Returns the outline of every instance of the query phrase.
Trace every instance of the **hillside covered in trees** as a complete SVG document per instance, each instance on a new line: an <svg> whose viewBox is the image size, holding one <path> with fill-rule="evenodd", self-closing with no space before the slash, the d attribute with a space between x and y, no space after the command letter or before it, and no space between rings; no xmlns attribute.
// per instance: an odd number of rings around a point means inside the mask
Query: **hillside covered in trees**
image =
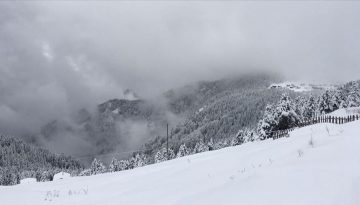
<svg viewBox="0 0 360 205"><path fill-rule="evenodd" d="M360 85L359 81L351 81L336 88L330 89L317 96L311 95L311 93L307 95L297 94L291 91L282 90L278 95L268 91L264 98L259 98L257 103L250 103L242 109L249 109L253 111L238 113L237 117L243 120L249 124L240 124L240 122L227 121L220 124L215 127L214 131L219 133L207 138L206 134L199 133L193 138L186 138L189 133L182 135L176 135L177 131L172 131L169 143L169 150L167 150L167 143L165 138L159 137L144 146L144 151L135 153L128 159L118 160L114 157L109 166L109 172L131 169L148 164L156 163L192 154L219 149L230 146L236 146L248 142L266 139L271 136L272 132L283 130L296 126L302 121L311 119L316 116L323 115L341 108L360 107ZM212 113L208 113L203 115L196 120L192 121L196 131L203 119L208 119ZM250 108L253 106L260 106L259 102L264 102L265 111L254 111L256 107ZM247 119L251 114L256 116L254 122L255 126ZM232 113L236 110L236 106L228 109L228 113ZM236 126L241 127L237 130L231 130L231 126ZM222 120L226 119L227 115L223 115L217 120ZM226 130L231 133L227 135L221 130ZM238 101L234 100L236 105L242 105ZM182 127L186 127L186 125L179 125L178 130ZM195 116L203 111L195 112ZM242 99L246 102L246 95ZM272 97L266 98L270 93ZM205 128L209 125L205 123ZM251 99L258 99L249 97Z"/></svg>
<svg viewBox="0 0 360 205"><path fill-rule="evenodd" d="M139 97L135 99L112 99L97 105L95 111L91 112L85 109L81 109L78 113L74 113L75 118L67 121L54 121L44 126L38 137L44 146L57 142L66 136L77 142L83 142L89 149L83 149L83 153L78 154L76 147L65 151L74 150L74 156L91 155L100 155L120 151L124 152L141 149L141 146L147 143L147 149L158 148L158 139L165 136L166 124L170 126L172 142L177 144L179 140L186 140L202 138L210 139L227 138L237 133L239 129L246 127L255 127L267 103L277 101L283 91L267 88L272 83L278 81L277 77L266 74L253 74L211 81L197 82L183 87L172 89L153 99L143 99ZM92 158L83 160L89 163ZM51 147L60 147L56 144ZM111 158L106 160L110 162Z"/></svg>
<svg viewBox="0 0 360 205"><path fill-rule="evenodd" d="M75 174L84 167L76 160L69 156L61 155L57 155L50 152L48 150L29 145L22 141L13 137L0 135L0 185L11 185L18 184L22 178L35 178L39 181L47 181L52 180L53 175L61 170L65 170L74 174Z"/></svg>
<svg viewBox="0 0 360 205"><path fill-rule="evenodd" d="M252 79L247 77L243 79L233 79L225 81L204 82L186 91L175 90L166 94L169 99L168 104L172 110L185 119L170 130L168 143L164 135L150 139L138 150L126 155L119 156L117 152L102 155L93 161L88 169L84 169L80 163L70 157L55 155L46 150L28 145L17 139L4 136L0 138L1 145L0 166L0 183L4 185L10 185L18 183L21 178L36 177L38 181L52 180L53 174L61 170L66 170L74 175L87 176L108 172L112 172L131 169L149 164L157 163L171 159L202 152L219 149L230 146L236 146L244 143L269 138L273 132L297 126L299 122L343 108L360 107L360 88L359 81L352 81L324 91L320 94L311 92L297 93L287 89L267 89L271 79L257 77ZM111 129L115 124L117 119L129 118L134 119L141 119L145 113L150 123L160 112L144 105L149 102L136 100L130 102L113 100L100 105L102 118L97 119L107 119L101 130L107 133L115 131ZM109 165L104 164L101 160L109 158L113 160L105 160ZM122 109L124 102L129 109ZM166 118L161 118L162 123L166 123ZM93 159L98 155L87 155ZM131 104L143 104L140 106L132 106ZM107 135L103 135L104 141Z"/></svg>

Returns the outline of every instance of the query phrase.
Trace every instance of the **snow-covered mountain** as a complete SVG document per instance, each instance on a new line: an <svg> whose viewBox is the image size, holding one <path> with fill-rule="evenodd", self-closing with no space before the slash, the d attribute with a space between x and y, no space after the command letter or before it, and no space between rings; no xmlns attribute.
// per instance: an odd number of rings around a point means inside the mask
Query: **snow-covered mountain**
<svg viewBox="0 0 360 205"><path fill-rule="evenodd" d="M84 109L80 110L73 121L65 121L57 120L49 123L42 128L41 134L46 141L47 146L63 136L73 136L81 139L81 142L86 142L92 149L85 149L93 152L84 154L100 154L131 149L137 149L145 143L155 150L160 148L156 136L164 136L166 129L166 124L169 122L172 139L207 138L224 138L235 135L240 128L247 126L255 127L266 104L277 101L282 91L266 89L274 81L274 77L265 75L254 75L252 76L243 76L213 81L205 81L170 90L162 95L158 101L142 99L131 90L127 90L124 94L128 99L112 99L98 105L94 113ZM60 149L55 152L65 152ZM76 152L70 154L80 155Z"/></svg>
<svg viewBox="0 0 360 205"><path fill-rule="evenodd" d="M176 159L131 170L85 177L77 177L51 182L22 184L9 187L0 187L1 204L7 205L28 204L65 204L69 205L114 204L151 205L172 204L177 205L184 204L189 205L208 204L238 204L267 205L290 204L307 205L311 204L322 205L336 204L351 205L358 205L360 201L360 139L358 135L360 131L360 121L340 125L330 124L319 124L297 129L290 133L290 137L273 140L260 141L214 151L197 154Z"/></svg>
<svg viewBox="0 0 360 205"><path fill-rule="evenodd" d="M283 82L281 83L274 83L269 86L269 89L286 89L291 90L295 92L307 92L319 90L333 89L337 87L335 85L323 84L314 84L295 82Z"/></svg>
<svg viewBox="0 0 360 205"><path fill-rule="evenodd" d="M0 134L0 186L5 185L13 185L19 183L21 179L32 177L33 178L37 178L38 181L52 180L54 174L60 170L65 170L74 173L83 168L82 164L77 160L69 156L63 155L65 154L59 155L55 154L45 149L30 145L17 138Z"/></svg>

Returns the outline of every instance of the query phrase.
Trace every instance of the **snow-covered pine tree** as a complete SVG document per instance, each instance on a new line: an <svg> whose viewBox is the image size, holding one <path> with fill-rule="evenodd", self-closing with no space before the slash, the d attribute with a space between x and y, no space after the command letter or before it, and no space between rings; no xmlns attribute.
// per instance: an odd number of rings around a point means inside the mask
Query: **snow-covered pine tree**
<svg viewBox="0 0 360 205"><path fill-rule="evenodd" d="M295 98L294 102L294 106L295 112L299 118L299 120L303 120L303 115L304 111L306 108L306 102L307 102L305 98L301 96L299 96Z"/></svg>
<svg viewBox="0 0 360 205"><path fill-rule="evenodd" d="M315 98L312 96L310 96L306 101L304 104L305 104L304 109L302 114L303 118L303 119L308 120L313 119L311 118L315 117L317 109L316 104Z"/></svg>
<svg viewBox="0 0 360 205"><path fill-rule="evenodd" d="M259 122L257 130L260 140L263 140L271 136L274 131L287 129L295 126L300 122L300 117L297 113L295 104L291 100L289 96L285 92L281 97L280 101L275 105L277 106L272 105L268 105L265 110L263 118Z"/></svg>
<svg viewBox="0 0 360 205"><path fill-rule="evenodd" d="M44 171L42 171L40 175L40 181L43 182L48 181L52 181L53 179L54 173L50 172L52 171L46 170Z"/></svg>
<svg viewBox="0 0 360 205"><path fill-rule="evenodd" d="M341 90L343 89L340 89L336 90L335 92L335 90L331 92L332 94L330 102L331 111L334 111L340 108L346 107L345 102L345 98L344 94L346 94Z"/></svg>
<svg viewBox="0 0 360 205"><path fill-rule="evenodd" d="M277 125L278 123L276 119L275 118L275 106L270 104L266 106L263 117L262 118L259 122L258 125L257 130L259 137L260 140L263 140L271 136L272 132Z"/></svg>
<svg viewBox="0 0 360 205"><path fill-rule="evenodd" d="M333 90L326 90L320 97L319 95L318 104L317 106L319 110L320 115L321 114L326 114L331 112L334 111L333 104L334 96L333 98L334 92Z"/></svg>
<svg viewBox="0 0 360 205"><path fill-rule="evenodd" d="M352 81L346 84L348 88L347 91L347 96L345 101L346 107L359 107L360 105L360 87L359 83L355 81Z"/></svg>
<svg viewBox="0 0 360 205"><path fill-rule="evenodd" d="M167 160L166 152L166 148L161 148L161 149L157 151L154 157L155 164L156 163L162 162Z"/></svg>
<svg viewBox="0 0 360 205"><path fill-rule="evenodd" d="M255 132L254 130L249 130L247 136L247 141L245 142L252 142L258 139L258 137Z"/></svg>
<svg viewBox="0 0 360 205"><path fill-rule="evenodd" d="M171 148L169 148L169 153L167 153L167 148L165 147L161 148L155 155L154 159L155 163L157 163L162 162L167 160L169 156L169 159L173 159L175 156L174 150Z"/></svg>
<svg viewBox="0 0 360 205"><path fill-rule="evenodd" d="M209 151L209 147L201 140L200 141L196 143L194 148L193 153L199 153L207 151Z"/></svg>
<svg viewBox="0 0 360 205"><path fill-rule="evenodd" d="M15 185L20 183L20 175L16 170L4 169L5 170L0 169L0 185Z"/></svg>
<svg viewBox="0 0 360 205"><path fill-rule="evenodd" d="M130 169L130 164L129 160L120 160L118 164L119 168L118 166L119 171Z"/></svg>
<svg viewBox="0 0 360 205"><path fill-rule="evenodd" d="M296 109L289 96L285 93L281 96L281 98L275 110L275 120L276 118L278 123L274 130L282 130L290 128L296 126L300 120L300 118L296 112L295 109Z"/></svg>
<svg viewBox="0 0 360 205"><path fill-rule="evenodd" d="M231 142L231 146L235 146L240 145L243 143L244 143L244 138L245 132L242 128L241 131L240 129L234 138L233 138Z"/></svg>
<svg viewBox="0 0 360 205"><path fill-rule="evenodd" d="M218 139L214 144L214 149L216 150L221 149L225 147L226 147L224 140L220 139ZM231 142L230 143L231 145Z"/></svg>
<svg viewBox="0 0 360 205"><path fill-rule="evenodd" d="M99 160L98 160L95 158L91 164L90 171L91 169L91 175L101 174L102 173L106 172L106 169L102 162Z"/></svg>
<svg viewBox="0 0 360 205"><path fill-rule="evenodd" d="M244 143L254 141L256 140L255 137L254 131L252 131L248 129L243 129L245 130L241 130L237 133L236 137L233 138L232 142L232 146L235 146L240 145Z"/></svg>
<svg viewBox="0 0 360 205"><path fill-rule="evenodd" d="M113 172L120 171L119 168L119 162L116 158L112 158L111 162L108 169L110 171L108 172Z"/></svg>
<svg viewBox="0 0 360 205"><path fill-rule="evenodd" d="M173 149L171 148L169 148L169 155L168 153L169 157L169 160L172 159L176 158L175 157L175 153Z"/></svg>
<svg viewBox="0 0 360 205"><path fill-rule="evenodd" d="M213 139L214 138L210 138L209 143L208 141L207 145L209 149L209 151L214 150L215 149L215 145Z"/></svg>
<svg viewBox="0 0 360 205"><path fill-rule="evenodd" d="M179 149L177 153L176 158L177 158L189 155L191 153L189 149L186 145L185 143L181 145L180 145Z"/></svg>
<svg viewBox="0 0 360 205"><path fill-rule="evenodd" d="M132 159L133 168L145 166L143 165L146 165L146 156L143 154L137 153Z"/></svg>

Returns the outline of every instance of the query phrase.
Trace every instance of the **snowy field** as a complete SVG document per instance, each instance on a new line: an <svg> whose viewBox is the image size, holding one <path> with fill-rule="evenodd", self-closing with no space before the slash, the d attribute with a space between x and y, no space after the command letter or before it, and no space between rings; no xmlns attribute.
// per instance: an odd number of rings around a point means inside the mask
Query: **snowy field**
<svg viewBox="0 0 360 205"><path fill-rule="evenodd" d="M347 108L339 109L335 111L328 114L329 116L340 117L346 117L350 115L360 115L360 107L350 107L352 108Z"/></svg>
<svg viewBox="0 0 360 205"><path fill-rule="evenodd" d="M240 146L227 148L220 150L198 154L132 170L86 177L76 177L50 182L22 184L8 187L0 187L0 205L46 204L101 205L109 204L124 205L169 205L173 204L196 205L208 204L286 205L360 205L360 121L356 121L344 125L325 124L319 124L295 130L291 133L289 138L284 138L244 144Z"/></svg>

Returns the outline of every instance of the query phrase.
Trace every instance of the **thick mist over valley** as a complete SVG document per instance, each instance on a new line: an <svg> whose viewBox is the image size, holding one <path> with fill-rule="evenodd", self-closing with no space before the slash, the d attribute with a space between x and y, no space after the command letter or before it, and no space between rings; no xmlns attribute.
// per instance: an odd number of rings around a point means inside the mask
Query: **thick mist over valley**
<svg viewBox="0 0 360 205"><path fill-rule="evenodd" d="M357 39L360 34L359 6L357 2L252 2L243 1L237 2L105 2L11 2L1 1L0 9L0 132L18 137L56 153L64 153L78 157L91 155L88 160L97 155L148 148L157 143L156 138L166 136L166 124L170 125L171 138L181 139L230 137L243 127L255 127L267 103L276 102L282 93L277 89L268 89L270 84L291 81L320 84L336 84L360 77L359 61L360 45ZM303 95L317 95L324 90L320 89ZM217 128L225 124L221 131Z"/></svg>

